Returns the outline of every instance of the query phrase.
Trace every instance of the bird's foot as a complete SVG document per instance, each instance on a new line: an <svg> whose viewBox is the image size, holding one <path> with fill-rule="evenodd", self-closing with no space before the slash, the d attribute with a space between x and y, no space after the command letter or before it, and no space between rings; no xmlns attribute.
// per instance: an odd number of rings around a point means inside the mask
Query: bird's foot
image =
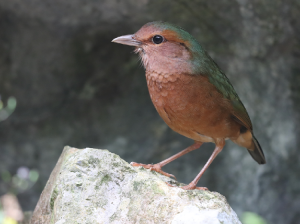
<svg viewBox="0 0 300 224"><path fill-rule="evenodd" d="M191 183L190 184L185 186L179 187L185 190L195 190L193 189L202 190L208 190L208 188L204 187L197 187L195 184ZM166 182L167 185L171 187L177 187L170 184L170 183Z"/></svg>
<svg viewBox="0 0 300 224"><path fill-rule="evenodd" d="M201 190L208 190L208 188L204 187L197 187L196 184L195 185L192 181L191 183L185 186L181 187L182 189L187 190L192 190L196 189Z"/></svg>
<svg viewBox="0 0 300 224"><path fill-rule="evenodd" d="M141 166L145 168L146 169L150 169L151 172L152 170L157 172L168 177L171 177L175 179L176 181L176 177L173 175L165 172L161 170L161 165L157 164L144 164L132 162L130 164L133 166Z"/></svg>

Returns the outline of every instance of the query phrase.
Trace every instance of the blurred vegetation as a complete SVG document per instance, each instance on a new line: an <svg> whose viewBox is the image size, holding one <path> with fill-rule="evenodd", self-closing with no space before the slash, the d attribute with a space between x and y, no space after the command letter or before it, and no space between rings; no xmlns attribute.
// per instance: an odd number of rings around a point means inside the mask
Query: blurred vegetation
<svg viewBox="0 0 300 224"><path fill-rule="evenodd" d="M9 217L4 217L4 213L0 210L0 224L15 224L19 223L15 220ZM0 209L2 208L0 206Z"/></svg>
<svg viewBox="0 0 300 224"><path fill-rule="evenodd" d="M13 194L11 195L16 195L25 191L31 188L37 181L39 177L39 172L34 169L30 169L23 166L18 168L17 172L13 176L9 171L5 170L1 171L0 176L0 181L2 182L7 193L6 195ZM0 122L5 120L15 111L17 104L17 100L13 97L9 97L6 104L2 100L0 95ZM4 202L0 200L0 224L17 224L18 222L15 217L11 217L6 214L12 213L6 210L11 208L5 207ZM16 198L15 200L17 204L18 203ZM3 199L3 195L0 198Z"/></svg>
<svg viewBox="0 0 300 224"><path fill-rule="evenodd" d="M12 175L9 171L5 171L7 170L1 172L1 180L6 186L8 190L7 189L8 192L16 195L20 193L22 193L30 188L35 184L38 179L39 175L38 171L34 169L30 170L29 168L25 167L19 167L16 174Z"/></svg>
<svg viewBox="0 0 300 224"><path fill-rule="evenodd" d="M17 195L31 188L37 181L39 177L39 173L38 171L34 169L30 169L26 167L23 166L18 168L16 175L12 175L9 171L5 170L1 172L0 181L6 185L7 193L8 194L10 194ZM12 209L9 207L5 207L5 206L0 200L0 224L17 224L20 220L17 221L15 217L11 217L6 214L13 214L17 212L6 211ZM14 203L18 203L16 198ZM19 212L21 212L22 214L21 208Z"/></svg>
<svg viewBox="0 0 300 224"><path fill-rule="evenodd" d="M27 190L31 188L37 181L39 177L39 173L38 171L34 169L30 169L26 167L19 167L15 175L13 175L8 171L2 171L0 175L0 180L6 185L7 193L10 194L16 195L22 193ZM20 220L17 221L15 217L11 217L6 214L13 214L17 212L7 211L12 209L10 205L10 207L6 207L2 201L0 200L0 224L17 224ZM16 198L14 203L18 203ZM20 213L21 212L22 214L21 208L19 212ZM2 196L0 199L4 197Z"/></svg>
<svg viewBox="0 0 300 224"><path fill-rule="evenodd" d="M241 220L243 224L267 224L267 222L262 217L255 213L249 212L244 212L242 216Z"/></svg>
<svg viewBox="0 0 300 224"><path fill-rule="evenodd" d="M14 111L17 105L17 102L15 98L14 97L10 97L8 98L6 107L4 107L4 104L2 100L1 99L1 95L0 97L0 121L6 120Z"/></svg>

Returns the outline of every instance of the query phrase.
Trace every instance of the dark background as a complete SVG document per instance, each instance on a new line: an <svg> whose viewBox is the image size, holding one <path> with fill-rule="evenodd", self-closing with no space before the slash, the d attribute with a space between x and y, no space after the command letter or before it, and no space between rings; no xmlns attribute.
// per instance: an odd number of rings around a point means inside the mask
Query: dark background
<svg viewBox="0 0 300 224"><path fill-rule="evenodd" d="M233 209L240 215L245 211L255 212L272 224L299 223L300 193L299 133L300 129L300 0L293 0L198 0L194 1L176 0L171 1L151 0L130 1L104 0L100 1L88 0L0 0L0 92L3 102L11 95L17 99L17 109L7 120L0 122L0 169L14 173L21 166L39 170L40 177L34 187L18 196L24 210L33 210L41 192L64 146L68 145L79 148L90 147L106 149L118 154L128 162L156 163L192 144L192 140L183 137L169 129L156 112L149 97L143 70L132 48L112 43L112 39L118 36L136 32L146 22L157 20L167 21L182 27L195 36L228 76L246 107L252 120L255 134L264 150L267 161L267 165L258 165L245 150L229 141L198 184L225 195ZM212 152L214 144L206 144L199 149L167 165L164 170L173 174L182 182L189 183L197 174ZM6 193L7 188L1 181L0 194Z"/></svg>

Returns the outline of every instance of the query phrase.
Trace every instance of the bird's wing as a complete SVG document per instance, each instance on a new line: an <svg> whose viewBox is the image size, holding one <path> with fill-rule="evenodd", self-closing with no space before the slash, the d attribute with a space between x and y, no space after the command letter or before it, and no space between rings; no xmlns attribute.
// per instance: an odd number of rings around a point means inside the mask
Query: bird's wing
<svg viewBox="0 0 300 224"><path fill-rule="evenodd" d="M252 131L252 124L248 114L244 106L240 100L236 101L237 100L231 100L231 103L233 107L233 114L235 118L237 118L238 123L239 123L245 127L249 130Z"/></svg>
<svg viewBox="0 0 300 224"><path fill-rule="evenodd" d="M231 105L232 113L236 121L248 129L252 131L252 124L248 114L243 104L237 94L234 88L227 77L220 69L213 59L209 56L207 52L205 50L202 60L205 63L202 63L201 71L199 73L208 77L210 83L212 83L216 88L224 97L225 98L230 101Z"/></svg>
<svg viewBox="0 0 300 224"><path fill-rule="evenodd" d="M248 129L252 131L252 124L248 114L243 104L238 96L236 92L226 75L219 70L219 72L212 74L214 75L209 75L209 80L225 98L229 100L232 106L232 114L236 119L236 121Z"/></svg>

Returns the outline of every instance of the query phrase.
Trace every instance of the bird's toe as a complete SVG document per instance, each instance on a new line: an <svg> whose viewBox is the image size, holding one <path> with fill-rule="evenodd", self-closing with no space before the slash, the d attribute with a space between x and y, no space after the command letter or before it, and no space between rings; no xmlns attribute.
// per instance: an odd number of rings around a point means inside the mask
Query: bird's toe
<svg viewBox="0 0 300 224"><path fill-rule="evenodd" d="M176 180L176 177L173 175L165 172L161 170L161 165L159 164L144 164L133 162L129 163L133 166L137 166L135 167L141 166L145 168L146 169L150 169L150 171L155 171L165 176L173 178Z"/></svg>

